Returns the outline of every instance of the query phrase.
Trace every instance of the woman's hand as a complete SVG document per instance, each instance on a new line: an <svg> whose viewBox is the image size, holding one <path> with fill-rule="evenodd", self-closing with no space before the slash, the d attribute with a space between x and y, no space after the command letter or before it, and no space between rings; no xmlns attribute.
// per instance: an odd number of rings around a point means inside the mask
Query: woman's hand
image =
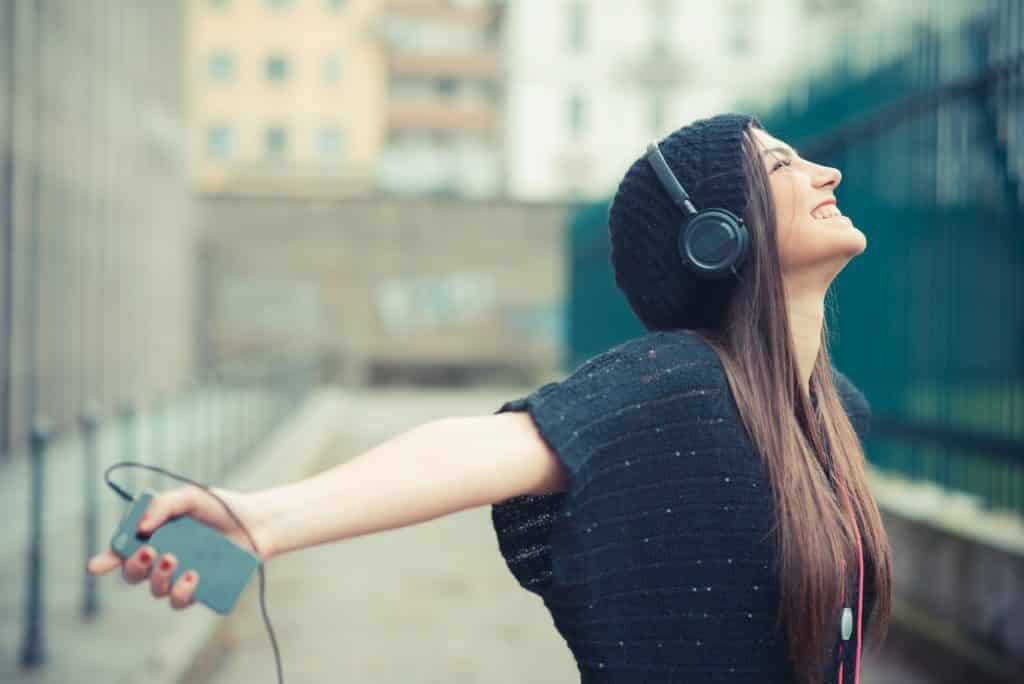
<svg viewBox="0 0 1024 684"><path fill-rule="evenodd" d="M172 553L166 553L158 560L153 547L145 545L130 557L123 560L109 549L91 558L87 565L87 571L94 575L102 575L121 565L123 578L131 584L137 584L149 577L153 597L162 598L170 595L171 607L179 611L194 604L193 594L200 578L196 572L189 569L170 587L170 578L177 566L177 560ZM253 544L220 502L203 489L190 485L170 490L154 496L138 526L138 531L150 534L169 518L184 515L189 515L219 531L243 548L251 549ZM271 557L272 550L262 523L261 512L252 495L211 486L211 491L223 500L244 524L258 548L254 550L264 562Z"/></svg>

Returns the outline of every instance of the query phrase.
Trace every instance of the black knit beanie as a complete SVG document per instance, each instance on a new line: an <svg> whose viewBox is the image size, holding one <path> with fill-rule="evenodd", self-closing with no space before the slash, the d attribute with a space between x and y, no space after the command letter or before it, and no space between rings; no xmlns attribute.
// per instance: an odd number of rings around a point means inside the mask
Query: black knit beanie
<svg viewBox="0 0 1024 684"><path fill-rule="evenodd" d="M682 263L677 247L678 231L687 222L686 214L669 198L644 154L631 165L620 183L609 209L609 228L612 266L616 283L625 295L632 309L648 330L715 328L723 313L725 302L736 282L732 276L718 280L703 279L692 272ZM659 142L660 149L671 169L686 190L697 211L714 207L726 209L743 219L747 203L741 144L743 130L752 122L760 128L760 122L752 115L729 113L697 120L680 128Z"/></svg>

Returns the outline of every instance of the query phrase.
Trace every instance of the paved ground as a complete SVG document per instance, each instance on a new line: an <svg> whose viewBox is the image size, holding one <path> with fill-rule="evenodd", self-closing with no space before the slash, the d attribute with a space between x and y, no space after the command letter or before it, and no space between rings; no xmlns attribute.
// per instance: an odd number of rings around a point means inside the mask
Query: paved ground
<svg viewBox="0 0 1024 684"><path fill-rule="evenodd" d="M268 566L267 609L278 637L286 681L292 684L328 682L419 683L566 683L579 681L574 662L539 598L520 589L503 564L490 523L488 506L413 526L308 550L277 559ZM342 462L418 423L440 416L489 413L512 395L473 392L445 393L393 391L356 395L344 437L327 456L323 468ZM275 681L273 654L255 593L231 618L227 640L232 648L209 680L210 684ZM922 654L887 652L884 658L866 658L861 680L865 684L931 684L945 681L925 672Z"/></svg>

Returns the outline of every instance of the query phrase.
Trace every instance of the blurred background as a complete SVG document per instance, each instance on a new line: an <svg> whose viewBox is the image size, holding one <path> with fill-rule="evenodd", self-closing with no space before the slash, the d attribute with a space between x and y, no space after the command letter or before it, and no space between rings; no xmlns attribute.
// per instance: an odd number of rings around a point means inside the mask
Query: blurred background
<svg viewBox="0 0 1024 684"><path fill-rule="evenodd" d="M219 620L198 609L172 617L142 589L83 575L85 558L104 546L122 510L103 483L103 468L123 459L156 465L217 485L248 489L294 479L336 464L420 422L445 415L487 413L643 330L613 284L607 241L607 203L624 171L650 142L697 118L725 111L750 112L807 158L841 168L838 202L868 238L868 249L836 278L830 319L834 363L862 389L874 412L866 448L872 482L894 548L896 603L890 643L865 665L864 682L1024 682L1024 114L1022 110L1024 0L636 0L0 0L0 318L0 500L8 525L0 544L0 575L10 589L0 603L0 681L139 681L210 681L269 680L273 661L252 591L232 617ZM283 655L290 682L339 676L377 681L573 681L579 675L540 603L520 590L502 563L485 508L414 527L312 550L269 566L271 617L291 615ZM142 619L175 625L116 659ZM159 489L177 484L150 471L126 469L111 478ZM317 554L331 554L331 573L308 574ZM324 617L325 594L345 618Z"/></svg>

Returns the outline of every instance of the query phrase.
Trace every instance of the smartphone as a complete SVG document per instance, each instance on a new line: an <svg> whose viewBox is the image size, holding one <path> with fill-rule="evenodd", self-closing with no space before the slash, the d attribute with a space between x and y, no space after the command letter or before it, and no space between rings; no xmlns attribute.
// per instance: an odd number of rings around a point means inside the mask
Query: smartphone
<svg viewBox="0 0 1024 684"><path fill-rule="evenodd" d="M190 570L198 572L199 580L193 595L195 600L224 615L230 613L260 562L259 557L251 551L240 546L215 529L188 515L182 515L169 518L150 534L138 532L137 525L156 493L147 487L135 499L121 520L111 540L111 550L123 559L127 559L145 544L156 550L157 558L165 553L172 553L178 561L171 577L172 585L181 575Z"/></svg>

